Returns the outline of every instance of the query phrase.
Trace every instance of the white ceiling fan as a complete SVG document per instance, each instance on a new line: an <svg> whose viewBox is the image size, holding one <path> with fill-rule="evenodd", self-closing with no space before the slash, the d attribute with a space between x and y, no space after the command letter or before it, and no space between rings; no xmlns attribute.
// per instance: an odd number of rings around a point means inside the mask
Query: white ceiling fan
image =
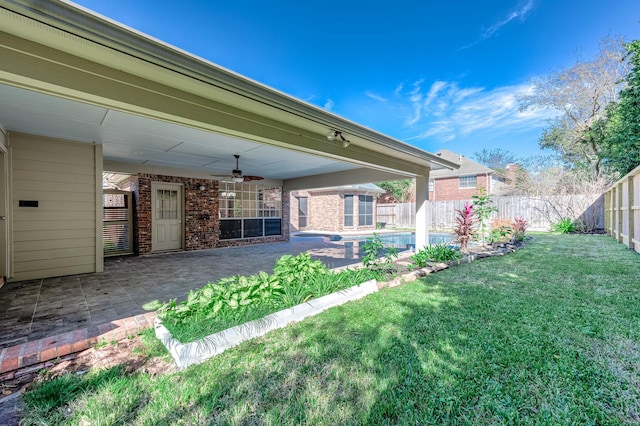
<svg viewBox="0 0 640 426"><path fill-rule="evenodd" d="M239 161L240 155L235 154L234 156L236 160L236 168L232 171L231 175L223 176L212 176L217 180L225 182L230 182L237 183L248 182L252 181L263 180L264 178L260 176L243 175L242 170L239 169Z"/></svg>

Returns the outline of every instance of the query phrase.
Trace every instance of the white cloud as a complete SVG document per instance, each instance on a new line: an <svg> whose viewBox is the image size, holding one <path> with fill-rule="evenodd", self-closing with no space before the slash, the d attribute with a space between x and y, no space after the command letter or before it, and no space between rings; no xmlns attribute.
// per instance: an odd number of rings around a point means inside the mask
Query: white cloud
<svg viewBox="0 0 640 426"><path fill-rule="evenodd" d="M483 91L484 89L483 88L475 87L476 88L471 88L463 89L459 90L455 93L454 102L457 103L470 96L475 95L475 94Z"/></svg>
<svg viewBox="0 0 640 426"><path fill-rule="evenodd" d="M529 93L531 89L530 85L503 86L489 90L478 87L460 88L456 82L437 81L431 84L426 96L422 96L421 81L412 84L412 90L398 93L394 100L405 107L397 109L406 111L404 119L405 132L408 140L424 140L429 139L441 142L449 141L459 137L465 137L478 132L487 132L502 133L541 128L546 124L546 120L553 117L554 111L540 109L521 112L517 100L519 96Z"/></svg>
<svg viewBox="0 0 640 426"><path fill-rule="evenodd" d="M428 107L431 103L436 97L440 91L446 87L447 83L443 81L437 81L432 84L424 104L425 107Z"/></svg>
<svg viewBox="0 0 640 426"><path fill-rule="evenodd" d="M335 104L335 102L330 98L328 99L327 99L323 106L324 109L331 111Z"/></svg>
<svg viewBox="0 0 640 426"><path fill-rule="evenodd" d="M506 25L516 19L520 19L522 22L529 11L531 11L534 5L534 0L527 0L520 8L508 14L506 17L492 25L483 32L482 36L483 40L492 36L502 27Z"/></svg>
<svg viewBox="0 0 640 426"><path fill-rule="evenodd" d="M405 125L410 126L418 122L422 118L422 114L423 106L422 101L423 97L421 91L421 85L424 80L417 80L413 85L413 89L408 96L412 106L413 113L411 117L407 118Z"/></svg>
<svg viewBox="0 0 640 426"><path fill-rule="evenodd" d="M461 48L462 49L470 48L487 39L495 35L500 29L513 21L519 19L522 23L534 6L534 0L527 0L516 9L505 16L505 17L491 25L483 31L479 39L468 45Z"/></svg>
<svg viewBox="0 0 640 426"><path fill-rule="evenodd" d="M378 101L385 102L388 100L382 96L370 91L366 91L365 94L366 96L370 98Z"/></svg>
<svg viewBox="0 0 640 426"><path fill-rule="evenodd" d="M455 139L455 132L454 127L450 121L443 121L439 122L433 122L429 129L420 134L408 139L411 140L417 140L434 139L439 142L446 142Z"/></svg>

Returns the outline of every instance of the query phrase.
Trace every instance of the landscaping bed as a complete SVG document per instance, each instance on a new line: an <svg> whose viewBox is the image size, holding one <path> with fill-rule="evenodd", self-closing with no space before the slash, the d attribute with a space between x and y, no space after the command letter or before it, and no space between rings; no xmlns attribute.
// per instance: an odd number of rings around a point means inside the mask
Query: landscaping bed
<svg viewBox="0 0 640 426"><path fill-rule="evenodd" d="M361 268L330 271L317 261L312 261L307 253L296 257L285 256L276 263L274 275L270 276L264 272L252 277L236 277L209 284L203 288L191 293L188 300L179 306L173 302L156 319L155 334L172 356L180 369L201 363L245 341L259 337L269 332L320 313L331 307L338 306L349 301L357 300L382 288L391 287L410 282L434 272L445 269L454 264L469 263L478 258L502 255L514 251L524 244L520 242L493 246L476 246L465 255L446 245L432 245L411 256L412 263L405 258L399 261L395 252L388 252L384 259L373 258L385 250L380 246L365 248L371 255L368 261L366 257ZM369 281L345 289L346 283L353 283L364 277L375 277ZM162 321L168 317L171 322L168 329ZM208 335L200 336L206 330L212 331ZM286 309L273 312L278 306ZM296 300L304 303L292 306ZM171 327L180 333L177 337ZM254 300L248 299L253 295L257 296ZM441 262L428 261L436 258ZM179 327L184 322L188 327ZM194 338L193 329L198 331ZM198 319L204 315L205 321ZM293 276L292 271L299 271Z"/></svg>
<svg viewBox="0 0 640 426"><path fill-rule="evenodd" d="M640 416L639 323L640 300L638 255L602 236L560 235L540 235L522 251L446 270L393 289L387 289L245 343L209 361L180 372L153 376L143 372L126 373L126 368L104 372L92 369L85 374L60 378L46 387L40 384L26 394L25 424L258 424L635 424Z"/></svg>

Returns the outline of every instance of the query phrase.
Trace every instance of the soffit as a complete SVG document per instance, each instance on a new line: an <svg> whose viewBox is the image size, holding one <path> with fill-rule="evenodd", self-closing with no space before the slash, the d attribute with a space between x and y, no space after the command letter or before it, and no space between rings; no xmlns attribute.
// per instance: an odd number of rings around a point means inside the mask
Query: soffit
<svg viewBox="0 0 640 426"><path fill-rule="evenodd" d="M15 73L3 81L34 89L25 91L5 85L3 89L21 109L22 117L6 102L0 120L8 129L84 141L94 141L103 145L105 159L139 164L210 170L219 173L235 165L231 154L241 154L244 174L263 174L273 171L273 179L284 179L349 170L363 166L393 172L421 175L428 166L441 167L431 154L363 127L274 90L135 32L130 39L149 47L149 51L123 52L115 50L113 44L130 31L86 13L79 17L103 24L103 28L88 35L86 24L73 26L58 19L58 27L49 27L23 16L5 27L40 44L23 47L22 53L27 59L15 55L16 61L24 61L23 69L11 68L12 60L5 61L5 74ZM37 13L49 19L47 7L65 6L66 18L78 19L80 12L60 2L14 1L19 6L34 4L45 5ZM326 140L327 129L343 130L352 143L348 150ZM10 49L20 40L6 38L4 56L9 59ZM45 45L63 50L47 51L40 48ZM164 60L158 53L170 55L172 60ZM20 74L22 70L32 72L28 77ZM30 116L40 116L40 120L29 120ZM58 77L66 72L66 82Z"/></svg>
<svg viewBox="0 0 640 426"><path fill-rule="evenodd" d="M103 156L106 161L132 163L142 166L169 167L192 169L216 175L225 175L235 168L234 154L241 155L240 166L244 174L264 176L271 179L282 180L311 175L356 169L361 166L280 148L138 116L6 85L0 85L0 121L8 131L12 131L83 142L95 142L103 146Z"/></svg>

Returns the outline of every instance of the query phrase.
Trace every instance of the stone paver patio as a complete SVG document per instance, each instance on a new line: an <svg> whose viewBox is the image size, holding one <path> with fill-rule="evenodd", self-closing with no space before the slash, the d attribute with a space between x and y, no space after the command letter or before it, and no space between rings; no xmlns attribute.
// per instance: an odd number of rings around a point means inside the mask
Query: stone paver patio
<svg viewBox="0 0 640 426"><path fill-rule="evenodd" d="M215 249L193 252L183 252L142 257L105 258L105 272L99 273L8 283L0 289L0 348L5 348L67 332L93 327L145 313L143 306L153 300L185 299L190 289L201 287L209 281L237 274L248 275L263 271L270 272L276 259L285 254L297 254L309 250L313 257L321 260L330 267L337 267L360 262L358 248L342 245L320 237L292 237L290 242Z"/></svg>

